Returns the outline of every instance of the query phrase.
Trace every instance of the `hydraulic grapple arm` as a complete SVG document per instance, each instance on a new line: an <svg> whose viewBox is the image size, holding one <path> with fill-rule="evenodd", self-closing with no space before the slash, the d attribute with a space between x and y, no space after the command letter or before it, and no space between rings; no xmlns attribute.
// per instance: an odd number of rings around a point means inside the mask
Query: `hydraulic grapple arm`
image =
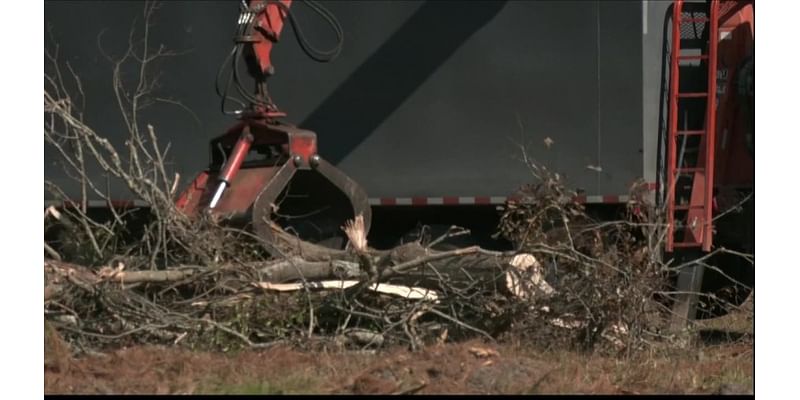
<svg viewBox="0 0 800 400"><path fill-rule="evenodd" d="M238 20L237 33L235 39L233 72L236 76L236 83L241 90L241 83L238 77L238 66L236 62L242 56L246 61L248 72L254 79L256 83L256 92L253 98L249 98L252 112L266 118L273 118L283 116L272 102L267 92L266 83L267 78L273 74L275 70L271 60L271 52L274 44L278 41L284 26L284 21L289 14L292 0L250 0L245 4L244 0ZM240 168L250 149L254 140L248 129L243 131L218 177L218 185L208 207L213 210L217 205L225 189L229 187L233 178Z"/></svg>
<svg viewBox="0 0 800 400"><path fill-rule="evenodd" d="M312 1L304 2L330 23L340 40L338 45L330 51L320 52L308 44L291 13L292 0L252 0L242 4L233 48L225 64L232 60L231 70L225 90L221 93L224 112L226 101L233 98L229 94L232 84L245 102L239 101L245 108L231 113L239 117L240 122L211 142L211 164L178 199L177 206L190 216L204 211L237 219L243 216L260 237L269 243L272 238L270 226L280 195L287 192L290 180L299 180L292 188L316 193L312 196L325 200L343 195L347 199L336 206L326 205L322 208L331 209L328 220L361 214L364 218L365 228L369 230L371 211L367 197L359 185L317 154L316 134L279 121L284 115L272 101L268 93L266 82L276 72L270 57L273 46L280 37L287 19L291 25L302 49L313 59L320 62L330 61L337 55L341 46L342 30L329 12ZM249 74L255 82L255 92L249 92L243 86L239 74L239 60L244 60ZM286 210L298 209L290 205L280 204ZM312 178L308 174L321 176L323 180ZM343 221L338 221L336 228L343 225Z"/></svg>

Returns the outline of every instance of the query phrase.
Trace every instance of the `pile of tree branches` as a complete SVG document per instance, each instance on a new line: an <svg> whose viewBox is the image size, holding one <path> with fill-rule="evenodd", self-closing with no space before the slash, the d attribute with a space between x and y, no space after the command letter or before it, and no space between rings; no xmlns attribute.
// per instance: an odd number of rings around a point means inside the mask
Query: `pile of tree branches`
<svg viewBox="0 0 800 400"><path fill-rule="evenodd" d="M660 257L666 230L658 223L657 208L647 200L645 186L639 183L632 187L630 199L619 219L611 222L596 220L589 216L582 205L575 201L577 193L567 190L560 175L528 161L527 163L538 183L525 186L519 193L520 200L508 205L502 218L499 233L518 245L518 251L529 254L544 265L546 280L554 289L549 295L539 297L526 315L518 320L512 330L515 334L530 337L534 342L551 346L566 346L591 349L600 343L613 344L610 348L629 349L639 347L661 328L668 312L667 303L658 301L657 295L667 288L670 270Z"/></svg>
<svg viewBox="0 0 800 400"><path fill-rule="evenodd" d="M162 269L130 269L121 261L95 268L55 261L45 262L46 297L44 314L68 341L87 348L134 343L176 343L227 348L233 346L262 347L276 343L315 340L367 346L402 343L415 347L432 340L454 339L478 335L492 339L510 325L517 302L525 302L543 287L541 278L533 279L532 259L504 253L491 252L474 246L440 253L412 242L384 252L368 248L357 218L346 230L353 242L363 244L345 252L319 248L317 252L301 254L299 248L292 254L259 261L201 265L182 264ZM314 249L314 244L304 243L303 250Z"/></svg>
<svg viewBox="0 0 800 400"><path fill-rule="evenodd" d="M513 252L497 252L475 247L436 252L431 246L459 232L456 228L426 246L414 241L388 250L371 249L359 215L342 227L350 240L346 250L336 250L300 240L273 223L274 243L265 243L251 233L209 217L188 218L174 206L181 178L167 169L168 145L160 144L154 127L145 123L141 110L159 99L152 62L174 54L149 48L147 27L155 7L145 8L143 41L135 41L132 32L128 52L112 60L114 90L128 136L123 145L114 143L85 123L81 108L83 94L77 74L62 74L56 46L46 53L53 72L45 76L45 140L61 157L65 170L81 187L80 201L45 211L46 228L58 230L59 243L45 242L45 319L76 351L146 343L221 349L271 346L277 343L323 343L338 346L376 347L402 343L416 349L423 344L478 336L494 340L506 334L529 336L539 345L565 345L592 348L601 345L615 350L640 346L659 323L659 307L653 296L662 290L669 269L659 256L665 232L654 207L646 202L641 187L634 188L626 213L616 222L593 221L559 177L529 161L536 183L522 188L520 200L508 203L504 211L498 233L517 245ZM130 212L114 206L107 191L90 173L90 165L125 184L133 196L148 204L146 222L134 226ZM85 201L90 197L106 200L111 216L101 220L90 215ZM64 190L50 181L45 187L58 198L68 200ZM134 82L123 82L125 68L139 71Z"/></svg>
<svg viewBox="0 0 800 400"><path fill-rule="evenodd" d="M343 227L349 239L348 250L336 250L305 242L272 224L277 243L269 247L268 255L247 256L242 249L246 233L216 259L188 254L180 263L158 268L146 263L126 263L126 257L112 257L95 265L82 266L53 260L45 262L46 295L45 314L51 324L75 347L89 349L140 343L179 344L207 348L265 347L278 343L306 343L310 340L336 345L377 346L402 343L414 348L427 343L479 336L494 340L506 333L534 336L538 345L579 345L588 349L599 343L618 349L626 347L652 322L645 318L656 286L663 283L663 268L650 254L634 222L594 224L574 200L564 200L562 184L548 178L524 190L523 201L507 205L500 232L519 245L516 251L496 252L472 246L449 251L435 251L430 246L459 230L454 229L425 247L414 241L385 251L369 248L360 215ZM200 243L217 233L215 240L225 243L227 231L210 229L194 239ZM251 236L251 246L258 246L258 239Z"/></svg>
<svg viewBox="0 0 800 400"><path fill-rule="evenodd" d="M511 291L509 274L520 274L526 266L514 260L515 254L497 253L474 247L439 253L414 242L382 252L368 247L362 221L357 217L345 228L350 239L348 250L335 250L302 241L273 224L276 243L266 243L252 234L211 217L189 218L174 206L181 178L170 171L166 162L170 144L160 144L155 128L146 122L144 110L164 99L159 93L154 61L175 55L161 48L154 51L149 44L149 22L157 7L149 2L144 11L140 41L132 29L127 51L117 57L109 56L113 74L112 84L127 136L123 143L116 143L84 122L82 106L84 97L80 80L69 65L60 64L57 44L46 48L49 72L45 77L45 143L56 151L65 171L82 190L77 202L56 184L46 180L46 188L55 198L67 201L65 207L45 211L45 226L57 239L45 244L46 319L73 344L86 349L128 343L182 343L200 346L263 346L278 342L324 338L367 345L401 342L415 347L432 337L440 340L468 335L494 336L505 317ZM98 175L121 181L133 197L147 204L144 222L129 210L116 207ZM101 219L89 214L87 198L103 199L111 215ZM125 81L126 71L136 71L133 81Z"/></svg>

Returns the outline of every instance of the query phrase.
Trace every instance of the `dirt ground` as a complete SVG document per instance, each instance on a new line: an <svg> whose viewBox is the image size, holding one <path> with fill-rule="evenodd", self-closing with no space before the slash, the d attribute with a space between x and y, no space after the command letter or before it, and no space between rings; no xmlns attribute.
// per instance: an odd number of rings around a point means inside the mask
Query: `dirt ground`
<svg viewBox="0 0 800 400"><path fill-rule="evenodd" d="M696 345L684 349L656 350L628 358L581 354L567 351L541 353L525 343L490 344L478 341L431 346L414 353L403 349L391 349L373 353L353 351L327 352L309 352L280 347L257 351L246 351L235 354L196 352L181 348L143 347L121 349L100 355L71 358L56 344L46 342L45 359L45 393L129 393L182 394L205 393L278 394L285 393L354 393L358 394L425 393L523 394L536 393L596 393L619 394L655 393L754 393L754 355L752 334L719 335L719 331L708 331Z"/></svg>

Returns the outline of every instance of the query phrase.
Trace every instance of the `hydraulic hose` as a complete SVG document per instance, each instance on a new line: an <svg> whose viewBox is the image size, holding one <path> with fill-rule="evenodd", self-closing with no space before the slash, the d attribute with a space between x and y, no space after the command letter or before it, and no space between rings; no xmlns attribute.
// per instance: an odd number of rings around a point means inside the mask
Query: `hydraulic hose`
<svg viewBox="0 0 800 400"><path fill-rule="evenodd" d="M269 4L277 5L286 14L297 41L304 53L310 58L318 62L330 62L340 54L344 39L343 31L339 22L332 13L316 1L310 0L302 2L325 20L333 30L337 38L337 43L333 48L326 50L320 50L309 42L295 16L287 6L276 0L268 0L250 9L242 0L239 23L236 30L236 37L240 37L252 30L256 20L255 16L264 11ZM225 107L228 100L234 101L244 108L247 101L252 104L265 105L263 100L248 92L245 88L239 73L240 61L244 51L244 43L237 43L225 59L219 69L215 83L216 94L221 97L221 111L227 115L239 115L242 110L228 111ZM220 83L225 67L230 61L231 69L224 91L220 87ZM236 86L236 90L243 100L228 95L231 85Z"/></svg>

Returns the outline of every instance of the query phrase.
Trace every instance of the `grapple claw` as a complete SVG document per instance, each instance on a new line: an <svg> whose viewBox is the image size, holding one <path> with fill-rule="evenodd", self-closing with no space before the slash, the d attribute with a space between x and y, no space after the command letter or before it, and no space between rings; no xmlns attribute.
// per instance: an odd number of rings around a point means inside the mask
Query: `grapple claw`
<svg viewBox="0 0 800 400"><path fill-rule="evenodd" d="M340 230L346 219L362 214L367 232L371 221L371 209L365 192L357 183L318 155L316 137L313 132L287 125L267 123L261 120L245 120L211 142L211 166L197 177L177 201L177 206L185 213L192 216L204 210L233 222L251 227L268 246L274 243L271 224L275 223L301 239L320 243L333 237L344 238ZM340 247L343 242L329 241L329 246Z"/></svg>

